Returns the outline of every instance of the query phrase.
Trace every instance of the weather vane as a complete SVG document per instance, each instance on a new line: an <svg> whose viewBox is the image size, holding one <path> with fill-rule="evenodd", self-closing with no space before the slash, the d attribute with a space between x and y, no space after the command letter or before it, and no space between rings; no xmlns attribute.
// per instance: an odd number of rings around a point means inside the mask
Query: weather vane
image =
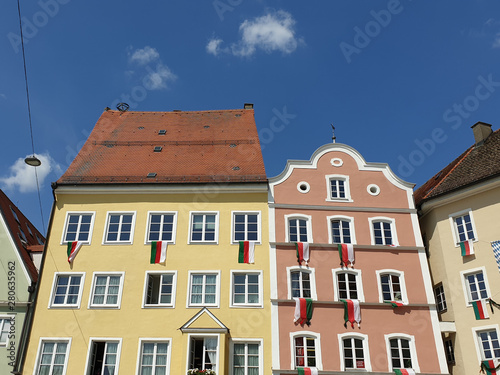
<svg viewBox="0 0 500 375"><path fill-rule="evenodd" d="M332 143L335 143L336 141L335 130L335 126L334 128L333 124L331 124L332 130Z"/></svg>

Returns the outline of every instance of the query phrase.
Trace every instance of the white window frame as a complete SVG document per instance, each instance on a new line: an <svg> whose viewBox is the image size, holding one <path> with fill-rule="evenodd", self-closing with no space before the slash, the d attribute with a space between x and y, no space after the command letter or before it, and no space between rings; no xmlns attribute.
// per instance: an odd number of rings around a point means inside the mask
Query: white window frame
<svg viewBox="0 0 500 375"><path fill-rule="evenodd" d="M487 276L486 269L484 266L476 268L465 270L460 272L461 279L463 288L466 307L471 307L472 303L470 293L468 282L466 279L466 276L477 273L482 272L488 297L490 297L491 293Z"/></svg>
<svg viewBox="0 0 500 375"><path fill-rule="evenodd" d="M262 270L251 271L245 270L230 270L230 275L231 279L230 283L230 307L237 308L263 308L263 283ZM234 274L257 275L258 277L259 299L259 303L234 303ZM244 295L247 297L247 290Z"/></svg>
<svg viewBox="0 0 500 375"><path fill-rule="evenodd" d="M238 215L257 215L257 240L251 242L255 242L257 244L261 244L261 211L231 211L231 242L232 244L236 244L240 241L236 240L235 239L235 216ZM245 227L245 237L247 238L247 231ZM248 239L245 239L245 241L249 241Z"/></svg>
<svg viewBox="0 0 500 375"><path fill-rule="evenodd" d="M102 244L105 245L129 245L133 244L135 224L136 218L136 211L108 211L106 217L106 222L105 227ZM110 223L110 219L112 215L132 215L132 221L131 226L130 239L126 241L121 240L117 239L116 241L108 241L107 239ZM121 232L121 223L120 225L120 229L118 233L118 238Z"/></svg>
<svg viewBox="0 0 500 375"><path fill-rule="evenodd" d="M177 270L173 271L145 271L145 278L142 303L142 308L175 308L176 295L177 279ZM172 294L171 303L167 304L165 303L151 304L147 304L146 302L148 291L148 287L149 275L166 275L164 274L172 275Z"/></svg>
<svg viewBox="0 0 500 375"><path fill-rule="evenodd" d="M326 182L327 186L327 192L328 194L325 200L329 202L353 202L350 191L350 175L332 174L330 175L325 175ZM332 194L331 183L332 180L344 180L344 186L345 198L332 198Z"/></svg>
<svg viewBox="0 0 500 375"><path fill-rule="evenodd" d="M313 300L317 300L316 284L315 279L315 268L298 266L286 267L287 273L287 297L290 301L292 298L292 282L291 273L295 271L299 271L309 273L310 280L311 296L310 298Z"/></svg>
<svg viewBox="0 0 500 375"><path fill-rule="evenodd" d="M94 272L92 277L92 281L91 290L89 295L89 299L88 308L91 309L120 309L121 305L121 302L123 291L125 272ZM120 282L118 296L117 300L117 304L95 304L92 302L96 285L96 280L98 276L120 276Z"/></svg>
<svg viewBox="0 0 500 375"><path fill-rule="evenodd" d="M231 338L230 342L229 355L229 373L233 375L234 367L234 344L259 344L259 374L264 373L263 366L263 339L247 338ZM247 360L247 355L246 358Z"/></svg>
<svg viewBox="0 0 500 375"><path fill-rule="evenodd" d="M69 355L72 339L71 337L40 337L39 342L37 353L35 361L35 365L33 369L33 375L39 375L39 370L40 364L43 345L44 343L48 342L67 343L66 349L64 365L62 375L65 375L67 371ZM53 373L51 370L51 375ZM52 362L53 364L53 357Z"/></svg>
<svg viewBox="0 0 500 375"><path fill-rule="evenodd" d="M319 371L323 370L322 364L321 347L321 337L320 333L309 331L296 331L294 332L290 332L290 339L291 361L291 369L297 369L295 362L296 362L295 353L295 338L300 336L301 337L306 337L313 338L315 342L315 347L316 367Z"/></svg>
<svg viewBox="0 0 500 375"><path fill-rule="evenodd" d="M393 269L384 269L380 270L376 270L377 283L378 287L379 295L379 302L384 304L384 299L383 294L381 276L387 274L394 275L399 277L399 281L401 292L401 302L405 304L409 303L406 286L405 279L404 271L397 270Z"/></svg>
<svg viewBox="0 0 500 375"><path fill-rule="evenodd" d="M7 334L6 341L2 343L1 341L0 344L0 348L2 347L6 347L9 341L8 337L10 332L10 328L12 324L12 320L16 321L15 320L16 316L15 314L10 315L6 315L2 314L1 316L0 314L0 321L4 321L4 322L0 323L0 337L2 332L4 332ZM9 322L9 328L8 330L4 330L5 324L5 320L6 322L8 320Z"/></svg>
<svg viewBox="0 0 500 375"><path fill-rule="evenodd" d="M186 368L185 374L190 369L191 351L191 342L193 338L201 338L214 337L217 339L217 343L216 366L216 372L220 372L220 349L221 343L220 334L214 334L208 333L204 334L194 333L189 333L188 336L187 345Z"/></svg>
<svg viewBox="0 0 500 375"><path fill-rule="evenodd" d="M354 274L356 278L356 285L358 297L357 299L361 302L365 301L363 289L362 278L362 271L359 269L355 269L337 268L332 270L333 279L334 297L334 301L340 301L339 295L339 291L337 275L343 273Z"/></svg>
<svg viewBox="0 0 500 375"><path fill-rule="evenodd" d="M74 308L79 309L81 305L81 302L85 280L86 272L55 272L54 275L51 293L48 308ZM60 276L80 276L81 278L78 296L76 304L54 304L54 300L56 295L57 283ZM67 292L65 296L67 297Z"/></svg>
<svg viewBox="0 0 500 375"><path fill-rule="evenodd" d="M89 236L87 241L83 241L82 240L83 244L87 244L90 245L91 243L94 225L96 213L95 211L68 211L67 213L66 211L66 216L64 225L64 229L62 235L60 244L62 245L67 243L66 238L68 228L69 224L69 217L72 215L91 215L91 219L89 231ZM82 224L78 224L78 232L79 234L80 225ZM76 242L79 239L75 239Z"/></svg>
<svg viewBox="0 0 500 375"><path fill-rule="evenodd" d="M167 343L168 345L167 353L166 374L169 375L171 371L170 370L171 362L171 358L172 338L139 338L138 352L137 361L136 371L136 375L140 375L141 371L142 359L142 349L144 343L152 343L156 344L161 343ZM154 365L156 362L156 352L154 358Z"/></svg>
<svg viewBox="0 0 500 375"><path fill-rule="evenodd" d="M305 220L306 222L307 237L307 241L296 241L299 242L304 242L313 243L312 228L312 216L308 215L300 214L292 214L288 215L284 215L285 229L285 242L290 243L296 242L294 241L290 241L289 224L289 220L294 219L298 219Z"/></svg>
<svg viewBox="0 0 500 375"><path fill-rule="evenodd" d="M369 219L368 217L370 228L371 243L372 245L383 246L399 246L399 245L396 226L396 221L394 218L384 217L370 217ZM390 224L392 241L392 245L389 245L385 244L385 236L384 239L384 244L380 245L375 243L374 224L375 222L379 222L380 221L387 222Z"/></svg>
<svg viewBox="0 0 500 375"><path fill-rule="evenodd" d="M188 244L219 244L219 211L190 211L189 215L190 215L188 235ZM215 215L215 226L214 241L204 241L206 240L196 241L192 240L193 220L195 215ZM203 228L203 238L205 233Z"/></svg>
<svg viewBox="0 0 500 375"><path fill-rule="evenodd" d="M469 207L469 209L464 210L450 214L449 217L449 221L450 223L454 241L455 247L459 247L460 245L460 241L457 226L455 222L455 218L462 216L464 216L468 214L470 217L472 227L474 234L474 238L473 242L477 242L478 240L478 236L472 211Z"/></svg>
<svg viewBox="0 0 500 375"><path fill-rule="evenodd" d="M372 370L370 358L369 346L368 339L368 335L360 333L347 332L347 333L338 334L339 350L340 354L341 366L341 371L358 372L371 372ZM345 366L344 349L344 345L343 340L348 338L361 339L363 346L363 352L365 365L365 369L350 368L346 369Z"/></svg>
<svg viewBox="0 0 500 375"><path fill-rule="evenodd" d="M219 308L220 304L220 286L221 282L220 277L221 270L198 270L196 271L188 271L188 286L186 304L186 308L193 308L208 307ZM195 304L191 303L192 277L194 275L216 275L216 302L212 304L208 304L204 302ZM203 284L204 289L207 284ZM203 297L205 293L203 289Z"/></svg>
<svg viewBox="0 0 500 375"><path fill-rule="evenodd" d="M356 240L354 224L354 218L352 217L340 215L334 215L332 216L328 216L327 219L327 227L329 239L329 244L334 244L333 239L331 224L332 221L335 220L347 221L349 222L349 226L351 241L350 243L354 245L357 243Z"/></svg>
<svg viewBox="0 0 500 375"><path fill-rule="evenodd" d="M500 341L500 329L498 324L493 324L491 325L482 326L476 327L472 327L472 332L474 340L476 351L478 361L480 361L487 360L483 358L483 354L482 346L480 342L480 340L479 333L485 331L491 331L495 330Z"/></svg>
<svg viewBox="0 0 500 375"><path fill-rule="evenodd" d="M390 342L391 339L404 339L409 340L409 345L412 364L412 368L416 373L420 373L420 368L418 362L414 336L402 333L392 333L390 334L385 334L384 336L386 344L389 372L393 372L394 369L392 365Z"/></svg>
<svg viewBox="0 0 500 375"><path fill-rule="evenodd" d="M89 343L87 351L85 370L84 374L88 374L90 370L90 360L92 348L94 342L117 342L118 344L116 356L115 374L119 374L119 369L121 350L122 342L122 338L96 337L90 337L88 341ZM104 360L103 363L104 365Z"/></svg>
<svg viewBox="0 0 500 375"><path fill-rule="evenodd" d="M446 311L447 311L447 305L446 296L443 283L442 282L437 284L433 287L434 295L436 302L436 309L438 313L442 313ZM438 297L438 291L440 288L441 290L439 293L442 297L442 303L439 302Z"/></svg>
<svg viewBox="0 0 500 375"><path fill-rule="evenodd" d="M146 226L145 242L143 242L147 245L153 243L149 239L151 220L151 216L154 215L173 215L172 240L168 241L163 241L169 244L175 244L176 239L177 221L177 216L178 212L176 211L148 211L147 228ZM160 233L162 233L162 230L160 230ZM162 241L162 240L161 239L157 241Z"/></svg>

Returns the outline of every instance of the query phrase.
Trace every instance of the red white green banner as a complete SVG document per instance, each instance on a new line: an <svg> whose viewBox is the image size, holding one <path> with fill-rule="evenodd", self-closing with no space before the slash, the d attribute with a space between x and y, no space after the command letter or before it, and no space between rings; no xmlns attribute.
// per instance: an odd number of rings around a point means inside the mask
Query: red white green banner
<svg viewBox="0 0 500 375"><path fill-rule="evenodd" d="M307 265L309 261L310 256L309 243L307 242L299 242L295 243L296 249L296 253L298 262L300 265L303 261Z"/></svg>
<svg viewBox="0 0 500 375"><path fill-rule="evenodd" d="M468 256L474 254L473 241L474 240L466 240L468 241L460 242L461 254L463 256Z"/></svg>
<svg viewBox="0 0 500 375"><path fill-rule="evenodd" d="M399 301L394 301L395 300L391 301L385 301L383 302L391 304L393 308L400 307L404 306L405 304L403 302Z"/></svg>
<svg viewBox="0 0 500 375"><path fill-rule="evenodd" d="M298 375L318 375L318 369L315 367L300 367L296 370L298 370Z"/></svg>
<svg viewBox="0 0 500 375"><path fill-rule="evenodd" d="M68 262L71 263L74 259L79 251L83 243L82 241L76 241L72 242L68 242L67 245L67 250Z"/></svg>
<svg viewBox="0 0 500 375"><path fill-rule="evenodd" d="M301 325L305 324L309 325L312 317L312 299L308 298L294 298L296 302L295 310L294 315L294 323L297 323Z"/></svg>
<svg viewBox="0 0 500 375"><path fill-rule="evenodd" d="M482 373L486 373L486 375L495 375L500 374L500 365L498 364L498 360L486 360L481 362L481 371Z"/></svg>
<svg viewBox="0 0 500 375"><path fill-rule="evenodd" d="M351 323L351 327L354 328L354 323L357 323L359 328L361 320L360 307L359 300L354 299L352 300L341 300L344 304L344 319L345 325L349 322Z"/></svg>
<svg viewBox="0 0 500 375"><path fill-rule="evenodd" d="M415 371L412 369L394 369L395 374L400 375L415 375Z"/></svg>
<svg viewBox="0 0 500 375"><path fill-rule="evenodd" d="M151 253L150 264L161 263L165 262L166 258L167 244L167 242L163 241L153 241L151 244Z"/></svg>
<svg viewBox="0 0 500 375"><path fill-rule="evenodd" d="M473 307L476 320L488 319L490 317L489 316L486 305L486 301L487 300L483 299L481 300L473 301L472 304Z"/></svg>
<svg viewBox="0 0 500 375"><path fill-rule="evenodd" d="M250 264L250 263L254 264L255 242L245 241L239 241L239 248L238 263L246 263Z"/></svg>
<svg viewBox="0 0 500 375"><path fill-rule="evenodd" d="M338 248L341 265L341 266L345 265L346 267L349 263L353 265L355 259L354 258L354 249L352 244L338 244Z"/></svg>

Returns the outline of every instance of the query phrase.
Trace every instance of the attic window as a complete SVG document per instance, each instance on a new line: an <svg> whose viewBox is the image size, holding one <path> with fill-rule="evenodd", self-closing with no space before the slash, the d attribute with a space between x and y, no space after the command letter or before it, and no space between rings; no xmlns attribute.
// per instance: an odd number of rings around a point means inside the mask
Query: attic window
<svg viewBox="0 0 500 375"><path fill-rule="evenodd" d="M157 174L153 172L149 173L148 172L147 178L153 178L157 176Z"/></svg>
<svg viewBox="0 0 500 375"><path fill-rule="evenodd" d="M206 129L211 127L209 125L205 125L204 128Z"/></svg>
<svg viewBox="0 0 500 375"><path fill-rule="evenodd" d="M145 128L143 126L139 126L138 128L139 130L143 130Z"/></svg>
<svg viewBox="0 0 500 375"><path fill-rule="evenodd" d="M241 117L241 114L235 114L235 117Z"/></svg>
<svg viewBox="0 0 500 375"><path fill-rule="evenodd" d="M240 167L238 166L236 166L231 169L235 170L240 170Z"/></svg>
<svg viewBox="0 0 500 375"><path fill-rule="evenodd" d="M231 143L229 147L233 148L237 146L236 144L232 143L232 145Z"/></svg>
<svg viewBox="0 0 500 375"><path fill-rule="evenodd" d="M13 208L12 207L11 205L10 208L15 219L19 224L20 221L17 214Z"/></svg>
<svg viewBox="0 0 500 375"><path fill-rule="evenodd" d="M166 130L164 129L160 129L162 130L159 130L158 134L161 135L165 135L166 134Z"/></svg>
<svg viewBox="0 0 500 375"><path fill-rule="evenodd" d="M155 146L154 148L154 152L161 152L162 150L162 146Z"/></svg>
<svg viewBox="0 0 500 375"><path fill-rule="evenodd" d="M21 240L27 243L27 239L25 234L23 230L22 230L20 226L18 227L19 231L19 236Z"/></svg>

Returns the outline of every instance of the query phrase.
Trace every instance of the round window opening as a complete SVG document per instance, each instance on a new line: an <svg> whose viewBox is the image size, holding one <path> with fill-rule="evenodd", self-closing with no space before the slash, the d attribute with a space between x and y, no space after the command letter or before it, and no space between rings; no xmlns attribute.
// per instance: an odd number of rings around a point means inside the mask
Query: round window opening
<svg viewBox="0 0 500 375"><path fill-rule="evenodd" d="M299 192L304 193L305 193L309 192L310 188L310 186L307 182L303 181L297 184L297 188Z"/></svg>
<svg viewBox="0 0 500 375"><path fill-rule="evenodd" d="M332 158L331 161L330 161L333 166L338 167L339 167L343 165L343 160L339 158Z"/></svg>
<svg viewBox="0 0 500 375"><path fill-rule="evenodd" d="M368 193L374 196L378 195L380 193L380 189L378 185L373 184L369 184L367 188Z"/></svg>

